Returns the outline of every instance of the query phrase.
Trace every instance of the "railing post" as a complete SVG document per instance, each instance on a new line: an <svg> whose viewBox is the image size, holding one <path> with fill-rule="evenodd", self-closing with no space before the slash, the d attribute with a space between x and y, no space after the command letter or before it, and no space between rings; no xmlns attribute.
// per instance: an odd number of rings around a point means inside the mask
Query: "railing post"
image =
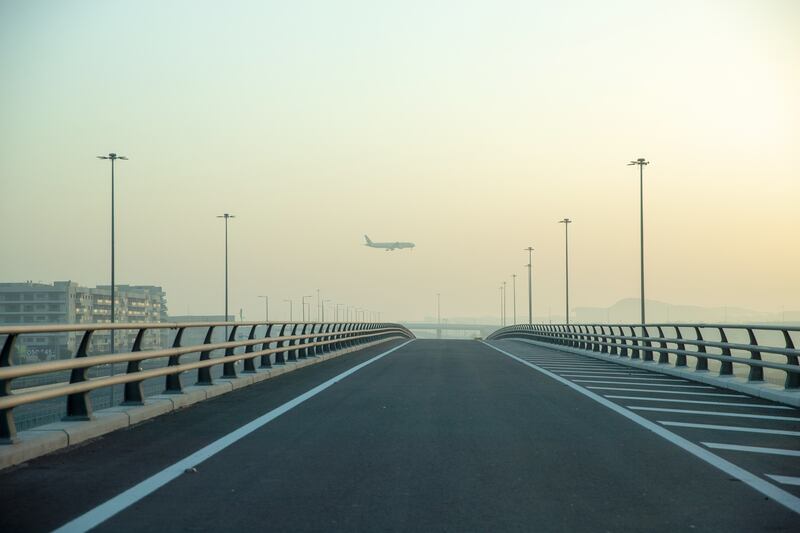
<svg viewBox="0 0 800 533"><path fill-rule="evenodd" d="M784 388L789 389L795 389L800 388L800 373L796 372L787 372ZM786 349L794 350L795 347L787 328L782 330L784 337ZM800 366L796 355L787 355L787 364L795 366L800 370Z"/></svg>
<svg viewBox="0 0 800 533"><path fill-rule="evenodd" d="M266 342L262 343L261 347L261 351L268 350L270 346L271 342L269 341L272 328L273 328L273 324L267 324L267 327L264 339ZM271 354L263 354L260 359L260 368L271 368Z"/></svg>
<svg viewBox="0 0 800 533"><path fill-rule="evenodd" d="M291 348L287 351L288 361L293 362L297 362L297 350L293 348L297 343L296 339L292 339L288 341L288 347ZM297 331L298 325L297 323L294 323L292 329L290 336L294 337Z"/></svg>
<svg viewBox="0 0 800 533"><path fill-rule="evenodd" d="M601 341L600 352L603 353L609 353L609 346L608 346L610 339L606 338L605 326L599 324L600 331L602 335L600 336Z"/></svg>
<svg viewBox="0 0 800 533"><path fill-rule="evenodd" d="M0 444L14 444L17 440L16 429L13 414L13 409L3 409L0 413ZM4 342L2 350L0 353L0 368L8 367L13 365L13 350L18 334L14 333L8 333ZM11 393L11 380L0 380L0 397L9 396Z"/></svg>
<svg viewBox="0 0 800 533"><path fill-rule="evenodd" d="M92 413L92 409L89 392L70 394L67 398L67 413L63 420L90 420L93 418ZM91 338L94 332L93 330L86 330L83 335L79 346L76 352L75 358L86 358ZM71 370L70 383L76 383L83 382L88 380L88 367L84 367Z"/></svg>
<svg viewBox="0 0 800 533"><path fill-rule="evenodd" d="M223 362L223 374L221 377L224 379L235 379L237 375L235 366L235 362ZM232 326L230 334L227 342L235 342L235 335L238 328L238 324ZM234 356L235 352L235 347L229 347L225 349L225 358Z"/></svg>
<svg viewBox="0 0 800 533"><path fill-rule="evenodd" d="M640 359L642 354L641 355L641 350L639 346L638 336L633 326L628 326L630 330L632 339L631 340L631 344L632 346L630 359Z"/></svg>
<svg viewBox="0 0 800 533"><path fill-rule="evenodd" d="M665 350L659 351L658 364L669 364L669 353L666 349L668 348L663 331L661 326L657 326L658 331L660 339L659 341L659 347Z"/></svg>
<svg viewBox="0 0 800 533"><path fill-rule="evenodd" d="M641 327L643 335L643 340L642 342L644 347L649 348L653 346L650 340L650 336L646 326L643 324ZM645 349L643 353L643 360L649 362L653 361L653 354L652 350Z"/></svg>
<svg viewBox="0 0 800 533"><path fill-rule="evenodd" d="M675 367L683 367L687 366L687 362L686 355L681 353L677 353L676 358ZM682 341L682 334L679 326L673 326L676 332L676 338ZM677 349L684 351L686 350L684 343L678 341L677 345Z"/></svg>
<svg viewBox="0 0 800 533"><path fill-rule="evenodd" d="M286 351L282 350L275 353L275 365L285 365L286 363L285 357ZM285 322L281 327L278 337L283 337L285 333L287 325ZM276 342L276 348L282 348L286 346L287 342L288 341L283 340Z"/></svg>
<svg viewBox="0 0 800 533"><path fill-rule="evenodd" d="M761 361L761 354L757 347L758 347L758 343L752 328L747 328L750 345L754 347L754 348L750 350L751 355L750 360ZM763 381L763 367L755 365L750 365L749 370L748 381Z"/></svg>
<svg viewBox="0 0 800 533"><path fill-rule="evenodd" d="M307 338L299 339L298 343L301 347L298 351L298 355L299 359L306 359L308 356L308 349L305 345L309 342ZM304 322L300 335L305 336L307 332L309 324Z"/></svg>
<svg viewBox="0 0 800 533"><path fill-rule="evenodd" d="M725 361L721 361L721 364L719 374L721 376L733 375L733 366L732 361L729 360ZM723 327L718 327L722 343L728 343L728 341ZM722 347L722 355L725 356L732 357L732 355L729 347L725 346L727 347Z"/></svg>
<svg viewBox="0 0 800 533"><path fill-rule="evenodd" d="M122 405L144 405L143 383L140 379L139 381L125 383L124 388L124 393ZM131 351L135 353L141 351L141 345L147 328L140 328L137 333ZM127 363L126 374L133 374L141 371L141 361L137 360L132 360Z"/></svg>
<svg viewBox="0 0 800 533"><path fill-rule="evenodd" d="M213 381L211 373L211 367L203 367L198 369L198 373L196 385L205 386L209 386L213 384ZM212 344L212 337L215 326L209 326L204 341L204 345ZM210 360L211 351L209 350L203 350L200 354L199 361Z"/></svg>
<svg viewBox="0 0 800 533"><path fill-rule="evenodd" d="M619 353L620 357L625 357L626 359L629 355L628 345L627 341L623 338L622 338L617 341L619 345ZM622 337L626 336L622 326L617 326L618 330L618 336Z"/></svg>
<svg viewBox="0 0 800 533"><path fill-rule="evenodd" d="M256 373L255 361L255 357L251 357L244 360L243 373ZM255 332L258 325L252 325L248 336L248 340L255 340ZM245 349L245 353L253 353L255 349L255 344L248 344Z"/></svg>
<svg viewBox="0 0 800 533"><path fill-rule="evenodd" d="M179 394L183 393L182 388L180 373L176 372L177 373L166 375L166 386L163 394ZM183 334L186 327L179 327L173 343L173 348L180 348ZM180 355L173 356L170 356L168 362L168 366L178 366Z"/></svg>
<svg viewBox="0 0 800 533"><path fill-rule="evenodd" d="M708 371L708 362L707 358L702 356L703 355L698 355L696 364L695 371L699 371L703 372ZM704 341L703 337L699 327L696 326L694 327L698 341ZM697 347L698 354L706 354L706 348L703 344L698 344Z"/></svg>

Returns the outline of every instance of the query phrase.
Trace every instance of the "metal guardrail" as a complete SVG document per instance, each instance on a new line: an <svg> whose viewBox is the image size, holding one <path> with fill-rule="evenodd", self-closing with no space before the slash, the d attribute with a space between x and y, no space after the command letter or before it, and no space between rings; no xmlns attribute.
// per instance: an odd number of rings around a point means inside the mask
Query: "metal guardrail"
<svg viewBox="0 0 800 533"><path fill-rule="evenodd" d="M237 378L236 363L243 360L243 373L256 373L256 358L263 369L324 354L372 341L393 337L415 338L408 329L398 324L382 323L318 323L208 322L210 323L94 324L0 327L2 346L0 353L0 444L13 443L17 434L12 410L18 406L66 396L66 420L90 420L92 416L90 392L106 387L124 384L123 405L143 405L145 398L142 385L145 379L165 377L164 394L182 394L181 373L197 369L197 386L213 385L211 367L223 365L222 379ZM81 339L74 356L68 359L16 365L13 360L15 342L24 334L79 333ZM112 330L137 331L130 352L109 354L89 355L91 339L96 332ZM12 381L17 378L40 375L69 370L70 382L12 390ZM142 342L146 332L153 330L176 330L171 349L142 350ZM89 377L89 370L100 365L111 365L127 363L126 373L111 376ZM203 328L206 337L202 344L181 346L184 331L191 328ZM226 328L229 332L227 342L212 342L212 335L217 328ZM149 369L140 368L143 361L167 359L167 365ZM199 360L181 363L181 357L192 353L200 353ZM247 338L236 340L237 330L249 327ZM213 355L213 351L224 351L224 356ZM258 327L264 332L256 337Z"/></svg>
<svg viewBox="0 0 800 533"><path fill-rule="evenodd" d="M764 382L764 369L770 369L785 372L784 388L788 390L800 390L800 351L796 347L796 342L800 335L800 327L786 327L766 325L696 324L677 324L569 324L551 324L515 325L497 330L486 339L491 340L520 338L612 355L662 364L670 364L676 367L688 367L687 357L695 359L695 371L709 371L708 361L719 361L719 376L734 376L734 364L745 364L749 368L747 378L750 382ZM781 339L781 343L758 341L758 336L769 336L774 341ZM744 342L731 342L729 338L740 338Z"/></svg>

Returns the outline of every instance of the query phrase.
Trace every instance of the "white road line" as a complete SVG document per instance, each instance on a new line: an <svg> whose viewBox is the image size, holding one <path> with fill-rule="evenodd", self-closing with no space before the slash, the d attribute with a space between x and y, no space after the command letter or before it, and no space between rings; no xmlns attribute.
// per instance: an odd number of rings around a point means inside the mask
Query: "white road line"
<svg viewBox="0 0 800 533"><path fill-rule="evenodd" d="M714 449L737 451L775 455L796 457L800 457L800 450L795 450L778 448L774 448L750 446L720 443L700 442L705 446Z"/></svg>
<svg viewBox="0 0 800 533"><path fill-rule="evenodd" d="M159 472L55 530L54 533L64 533L85 532L97 526L157 490L184 473L186 469L194 467L206 460L295 407L370 364L409 344L411 340L378 355L328 380L286 403L268 412Z"/></svg>
<svg viewBox="0 0 800 533"><path fill-rule="evenodd" d="M790 421L800 421L800 418L796 417L788 417L754 414L734 413L726 412L706 411L658 408L639 406L624 406L628 409L642 411L667 412L687 414L693 414L713 416L732 417L749 418L769 420Z"/></svg>
<svg viewBox="0 0 800 533"><path fill-rule="evenodd" d="M708 405L716 405L755 408L775 409L782 410L793 410L793 407L774 405L741 403L733 402L721 402L705 400L690 400L676 399L660 398L644 397L613 395L604 395L606 398L632 400L645 401L651 401L677 403L701 404Z"/></svg>
<svg viewBox="0 0 800 533"><path fill-rule="evenodd" d="M665 394L697 395L707 396L730 397L748 398L747 395L712 392L667 391L663 390L643 389L637 389L614 387L608 387L588 386L587 389L596 390L607 390L633 392L643 392Z"/></svg>
<svg viewBox="0 0 800 533"><path fill-rule="evenodd" d="M648 377L642 376L623 376L602 374L570 373L563 372L563 373L558 374L567 377L592 378L606 378L611 379L634 380L644 380L658 382L672 382L687 383L686 380L671 378Z"/></svg>
<svg viewBox="0 0 800 533"><path fill-rule="evenodd" d="M586 375L610 377L621 376L638 377L657 376L653 374L642 372L628 372L616 370L587 370L565 369L554 368L542 366L544 368L566 375L568 374L573 375ZM674 380L679 378L670 378Z"/></svg>
<svg viewBox="0 0 800 533"><path fill-rule="evenodd" d="M700 385L677 385L661 383L633 382L627 382L596 380L572 380L576 383L591 383L606 384L629 385L657 386L666 387L682 388L703 389L713 389L713 387Z"/></svg>
<svg viewBox="0 0 800 533"><path fill-rule="evenodd" d="M571 388L581 394L614 411L635 423L647 429L729 475L738 479L764 495L783 505L796 513L800 514L800 498L724 459L688 440L641 416L629 411L609 400L547 370L539 367L489 343L483 342L489 347Z"/></svg>
<svg viewBox="0 0 800 533"><path fill-rule="evenodd" d="M758 428L731 426L704 424L680 422L668 421L658 421L658 423L668 426L716 430L751 433L780 435L791 436L800 436L800 431L779 430L763 428Z"/></svg>
<svg viewBox="0 0 800 533"><path fill-rule="evenodd" d="M768 477L780 483L790 485L796 486L800 486L800 477L786 476L778 475L764 474Z"/></svg>

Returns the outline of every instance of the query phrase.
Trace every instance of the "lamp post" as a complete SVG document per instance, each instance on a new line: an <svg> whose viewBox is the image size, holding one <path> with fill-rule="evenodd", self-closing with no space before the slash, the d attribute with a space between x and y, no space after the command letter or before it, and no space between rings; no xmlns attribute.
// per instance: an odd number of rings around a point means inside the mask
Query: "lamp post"
<svg viewBox="0 0 800 533"><path fill-rule="evenodd" d="M628 166L638 165L640 168L640 263L641 315L641 322L643 326L645 323L645 298L644 263L644 249L643 226L643 167L650 163L643 158L638 158L637 160L628 162Z"/></svg>
<svg viewBox="0 0 800 533"><path fill-rule="evenodd" d="M500 304L500 326L502 327L504 326L503 319L503 289L502 284L499 288Z"/></svg>
<svg viewBox="0 0 800 533"><path fill-rule="evenodd" d="M305 311L306 307L306 298L312 298L311 294L306 296L302 296L301 298L302 314L302 321L306 323L306 315ZM310 304L308 304L309 306L309 316L310 314ZM309 318L310 320L310 315Z"/></svg>
<svg viewBox="0 0 800 533"><path fill-rule="evenodd" d="M335 321L338 322L339 320L339 308L341 305L342 309L342 315L344 315L345 308L345 304L344 304L339 303L335 304Z"/></svg>
<svg viewBox="0 0 800 533"><path fill-rule="evenodd" d="M502 284L503 296L503 325L505 326L507 322L506 318L507 316L507 282L503 280Z"/></svg>
<svg viewBox="0 0 800 533"><path fill-rule="evenodd" d="M265 322L269 322L269 296L263 295L262 295L258 297L260 298L264 298L265 300Z"/></svg>
<svg viewBox="0 0 800 533"><path fill-rule="evenodd" d="M228 220L231 218L235 218L235 216L227 213L216 217L225 219L225 308L224 321L228 323L228 305L229 301L228 296ZM228 341L228 329L226 324L225 331L225 340Z"/></svg>
<svg viewBox="0 0 800 533"><path fill-rule="evenodd" d="M97 156L98 159L111 160L111 286L110 290L111 294L111 313L110 320L111 324L115 324L115 160L128 160L127 156L122 156L115 153L110 153L106 156ZM110 340L111 354L115 353L115 332L112 328L110 331ZM114 402L114 389L112 385L110 389L110 402L112 406ZM110 375L114 376L114 366L112 362L110 366Z"/></svg>
<svg viewBox="0 0 800 533"><path fill-rule="evenodd" d="M569 325L569 272L568 249L568 225L573 222L567 218L566 218L558 222L565 224L565 271L566 289L565 308L566 324Z"/></svg>
<svg viewBox="0 0 800 533"><path fill-rule="evenodd" d="M516 325L517 321L516 308L516 280L517 274L512 274L512 295L513 321L512 325Z"/></svg>
<svg viewBox="0 0 800 533"><path fill-rule="evenodd" d="M528 295L529 321L529 325L532 324L532 254L533 248L529 246L529 247L524 250L527 250L529 254L529 261L527 265L528 271Z"/></svg>
<svg viewBox="0 0 800 533"><path fill-rule="evenodd" d="M293 320L293 301L290 299L284 299L284 302L288 302L289 304L289 322L292 322Z"/></svg>
<svg viewBox="0 0 800 533"><path fill-rule="evenodd" d="M329 299L323 299L321 303L321 309L320 307L321 313L321 322L325 322L325 304L331 302L331 300Z"/></svg>

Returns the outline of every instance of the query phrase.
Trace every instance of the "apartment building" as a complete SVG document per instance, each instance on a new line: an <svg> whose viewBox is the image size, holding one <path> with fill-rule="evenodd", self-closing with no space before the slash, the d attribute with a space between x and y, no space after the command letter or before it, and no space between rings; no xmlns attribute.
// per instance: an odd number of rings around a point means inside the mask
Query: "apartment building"
<svg viewBox="0 0 800 533"><path fill-rule="evenodd" d="M58 281L51 284L29 282L19 283L0 283L0 326L97 323L107 323L111 321L111 305L110 286L84 287L72 281ZM152 286L118 285L115 291L115 308L116 323L154 323L166 321L167 315L166 295L161 287ZM80 333L56 333L52 334L23 335L18 338L16 355L26 360L43 360L61 358L74 354L80 339ZM115 333L115 352L130 350L137 330L126 330ZM110 333L98 332L92 339L89 353L108 353L110 349ZM143 344L143 349L152 349L166 345L167 332L153 330L146 335Z"/></svg>

